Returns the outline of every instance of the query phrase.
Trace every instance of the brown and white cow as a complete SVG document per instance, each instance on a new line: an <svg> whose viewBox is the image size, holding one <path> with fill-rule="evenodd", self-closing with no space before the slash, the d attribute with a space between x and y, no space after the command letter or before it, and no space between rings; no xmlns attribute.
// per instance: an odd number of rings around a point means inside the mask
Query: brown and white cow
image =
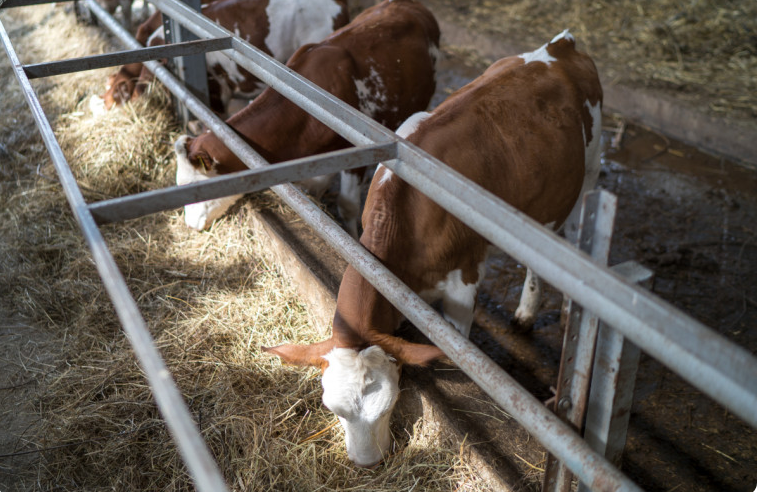
<svg viewBox="0 0 759 492"><path fill-rule="evenodd" d="M348 104L393 130L413 113L426 109L435 89L435 68L440 32L434 16L421 3L410 0L386 0L360 14L348 25L316 44L304 46L293 55L287 66ZM274 163L345 148L348 142L270 87L250 104L227 121L254 149L270 162ZM207 133L193 139L183 135L175 144L177 159L177 184L184 184L246 169L245 165L213 134ZM349 232L358 238L357 224L360 207L359 179L352 173L343 173L338 208ZM240 195L185 206L185 222L193 228L204 229L225 212Z"/></svg>
<svg viewBox="0 0 759 492"><path fill-rule="evenodd" d="M337 29L348 23L348 12L345 0L217 0L212 2L205 2L201 9L202 14L283 63L302 45L320 41ZM211 107L220 113L224 112L232 96L251 99L259 94L265 85L250 73L218 52L208 52L206 56ZM105 93L102 97L105 109L110 109L142 94L154 75L140 63L126 64L109 77ZM160 11L156 12L138 28L135 39L143 45L152 46L164 44L162 18ZM96 100L93 107L100 103Z"/></svg>
<svg viewBox="0 0 759 492"><path fill-rule="evenodd" d="M583 191L593 187L599 171L600 157L602 91L593 61L586 55L575 50L574 38L565 31L534 52L499 60L474 81L456 92L431 113L414 114L397 133L539 222L548 225L561 225L573 212ZM265 349L289 363L319 366L323 371L323 403L338 415L345 430L348 455L356 464L367 466L380 461L391 443L388 421L398 394L399 363L424 365L444 354L435 346L409 343L393 335L403 316L366 280L349 265L340 285L331 339L311 345L284 345ZM482 278L489 242L382 165L373 178L362 219L364 230L360 242L406 284L428 301L442 300L443 316L465 336L469 335L478 284Z"/></svg>

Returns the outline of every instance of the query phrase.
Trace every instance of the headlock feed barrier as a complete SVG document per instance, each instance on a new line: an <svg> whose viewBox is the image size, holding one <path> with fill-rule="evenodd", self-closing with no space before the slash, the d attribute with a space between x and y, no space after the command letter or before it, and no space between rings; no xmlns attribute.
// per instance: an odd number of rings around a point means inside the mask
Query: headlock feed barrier
<svg viewBox="0 0 759 492"><path fill-rule="evenodd" d="M498 403L543 444L546 449L592 490L641 490L636 485L470 342L376 260L290 182L384 160L386 166L490 241L563 292L613 330L756 428L756 359L751 354L608 268L598 266L592 259L518 211L374 121L340 101L177 0L151 0L154 5L201 40L158 48L144 48L93 0L86 0L86 6L130 51L23 67L1 22L0 37L105 286L151 386L159 408L199 491L227 490L224 480L151 338L139 310L98 229L99 224L120 221L205 200L271 188L321 236ZM144 63L181 102L228 146L251 170L190 185L169 188L90 204L86 203L28 79L127 63L202 52L216 49L285 96L357 147L276 165L270 165L185 88L183 84L156 60ZM0 0L1 8L43 3L47 0Z"/></svg>

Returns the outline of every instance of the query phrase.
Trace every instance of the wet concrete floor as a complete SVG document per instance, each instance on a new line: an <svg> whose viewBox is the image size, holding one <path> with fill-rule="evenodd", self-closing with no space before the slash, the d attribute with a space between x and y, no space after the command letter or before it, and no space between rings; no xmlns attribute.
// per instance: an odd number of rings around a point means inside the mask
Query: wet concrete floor
<svg viewBox="0 0 759 492"><path fill-rule="evenodd" d="M607 115L604 122L604 150L601 175L597 187L613 192L618 196L618 211L612 243L610 265L633 259L655 272L654 293L756 355L756 172L740 165L673 141L661 134ZM623 471L646 490L703 490L738 491L753 490L756 485L756 432L643 353L637 380ZM550 288L535 328L522 333L509 324L518 303L525 269L503 253L492 259L479 297L472 340L538 398L549 399L557 374L563 336L559 322L562 294ZM448 53L440 64L438 91L431 105L439 104L447 95L482 72L466 64L460 56Z"/></svg>

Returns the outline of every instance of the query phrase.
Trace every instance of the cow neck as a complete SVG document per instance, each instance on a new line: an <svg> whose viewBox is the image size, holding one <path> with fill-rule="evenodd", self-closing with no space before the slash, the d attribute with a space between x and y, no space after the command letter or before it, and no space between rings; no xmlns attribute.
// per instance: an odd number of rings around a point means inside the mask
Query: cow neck
<svg viewBox="0 0 759 492"><path fill-rule="evenodd" d="M383 334L393 334L400 320L400 313L359 273L353 267L348 266L344 274L338 294L337 307L333 323L333 331L332 336L335 342L335 347L360 350L376 344Z"/></svg>
<svg viewBox="0 0 759 492"><path fill-rule="evenodd" d="M269 87L248 106L228 119L227 123L255 150L271 163L276 163L307 156L334 149L329 147L337 135L286 98Z"/></svg>

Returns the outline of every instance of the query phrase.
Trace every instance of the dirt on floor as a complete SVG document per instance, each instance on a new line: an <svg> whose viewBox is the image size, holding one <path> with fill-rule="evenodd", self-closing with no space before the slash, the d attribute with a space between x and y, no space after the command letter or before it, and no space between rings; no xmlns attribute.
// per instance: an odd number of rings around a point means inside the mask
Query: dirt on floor
<svg viewBox="0 0 759 492"><path fill-rule="evenodd" d="M488 0L463 1L459 0L424 0L436 14L483 36L502 41L524 50L530 50L541 45L563 30L568 29L575 35L581 48L592 56L605 81L669 95L704 114L724 116L734 121L748 123L756 119L756 2L749 0L716 1L696 0L685 2L674 0L626 0L615 2L576 2L513 0L506 1ZM478 55L476 45L473 57Z"/></svg>

